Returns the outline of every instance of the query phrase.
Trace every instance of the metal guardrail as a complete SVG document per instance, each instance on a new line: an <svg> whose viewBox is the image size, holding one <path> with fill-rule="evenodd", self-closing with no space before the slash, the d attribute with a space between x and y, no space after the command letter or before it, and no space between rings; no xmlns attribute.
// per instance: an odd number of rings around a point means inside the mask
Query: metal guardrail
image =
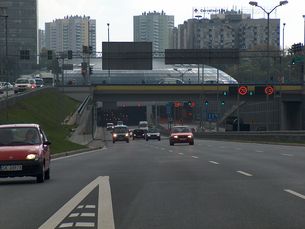
<svg viewBox="0 0 305 229"><path fill-rule="evenodd" d="M202 133L195 133L195 137L203 139L227 140L243 140L248 141L263 142L267 142L290 143L301 143L305 144L305 131L241 131L239 132L233 132L215 133L217 132L211 133L204 132Z"/></svg>
<svg viewBox="0 0 305 229"><path fill-rule="evenodd" d="M80 119L82 115L82 114L90 101L91 97L91 95L88 95L84 100L79 106L76 111L76 123L79 124Z"/></svg>

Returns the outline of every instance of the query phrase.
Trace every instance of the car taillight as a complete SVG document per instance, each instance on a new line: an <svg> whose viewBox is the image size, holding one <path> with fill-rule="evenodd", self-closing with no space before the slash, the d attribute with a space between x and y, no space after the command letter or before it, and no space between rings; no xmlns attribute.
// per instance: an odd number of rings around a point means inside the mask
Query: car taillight
<svg viewBox="0 0 305 229"><path fill-rule="evenodd" d="M37 87L36 84L32 84L31 87L33 89Z"/></svg>

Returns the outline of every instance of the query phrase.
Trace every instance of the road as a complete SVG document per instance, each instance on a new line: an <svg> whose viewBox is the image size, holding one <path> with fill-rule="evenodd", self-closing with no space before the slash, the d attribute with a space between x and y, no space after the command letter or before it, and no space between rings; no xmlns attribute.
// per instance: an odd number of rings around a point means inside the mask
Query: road
<svg viewBox="0 0 305 229"><path fill-rule="evenodd" d="M33 229L56 221L56 228L98 228L99 223L105 216L110 223L100 228L110 228L113 214L115 229L160 229L179 228L236 229L305 229L305 147L244 143L201 140L196 139L194 147L185 144L170 146L166 138L160 141L133 140L129 143L121 142L107 142L106 148L66 158L52 160L51 180L37 185L34 178L0 179L0 228L15 229ZM110 213L106 216L100 214L100 205L105 209L104 213ZM57 222L59 216L63 217Z"/></svg>

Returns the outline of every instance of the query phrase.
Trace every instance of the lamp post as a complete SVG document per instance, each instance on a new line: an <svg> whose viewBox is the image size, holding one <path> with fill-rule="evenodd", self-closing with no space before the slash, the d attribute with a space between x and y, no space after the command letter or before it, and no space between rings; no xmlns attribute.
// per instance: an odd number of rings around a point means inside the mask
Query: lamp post
<svg viewBox="0 0 305 229"><path fill-rule="evenodd" d="M269 12L265 10L262 6L258 5L258 2L254 1L250 1L249 4L252 6L258 7L264 11L267 15L267 49L268 67L268 80L270 80L270 14L278 7L284 5L288 3L288 1L280 1L278 5L277 5L270 11Z"/></svg>
<svg viewBox="0 0 305 229"><path fill-rule="evenodd" d="M110 38L110 34L109 29L110 23L107 23L108 33L108 41L107 45L108 55L107 59L108 63L108 67L107 65L108 69L108 82L111 83L110 78L110 64L109 66L110 62L109 63L110 59L109 57L110 53L109 46Z"/></svg>
<svg viewBox="0 0 305 229"><path fill-rule="evenodd" d="M180 71L179 69L175 68L173 69L181 74L181 79L184 83L184 78L183 78L185 73L193 70L191 68L187 69L184 71Z"/></svg>
<svg viewBox="0 0 305 229"><path fill-rule="evenodd" d="M305 46L305 15L303 15L304 23L304 43L303 43Z"/></svg>
<svg viewBox="0 0 305 229"><path fill-rule="evenodd" d="M282 36L283 48L283 56L285 56L285 29L286 23L283 23L283 36L282 34L283 38Z"/></svg>
<svg viewBox="0 0 305 229"><path fill-rule="evenodd" d="M284 5L288 3L288 1L284 0L286 1L280 1L278 5L275 6L272 10L268 11L267 11L261 6L257 4L259 3L255 1L251 1L248 3L252 6L258 7L264 11L267 15L267 57L268 61L267 74L267 79L266 83L271 79L270 76L270 14L278 7ZM269 97L266 93L266 131L270 130L269 129L269 104L268 106L269 101ZM272 80L273 82L273 78L272 76Z"/></svg>
<svg viewBox="0 0 305 229"><path fill-rule="evenodd" d="M8 17L7 12L7 8L3 7L0 7L0 17L3 17L5 22L5 62L3 61L2 60L2 64L6 62L5 68L6 72L7 79L6 98L6 119L8 122L8 86L9 80L8 65L8 61L7 63L8 57L8 27L7 23Z"/></svg>

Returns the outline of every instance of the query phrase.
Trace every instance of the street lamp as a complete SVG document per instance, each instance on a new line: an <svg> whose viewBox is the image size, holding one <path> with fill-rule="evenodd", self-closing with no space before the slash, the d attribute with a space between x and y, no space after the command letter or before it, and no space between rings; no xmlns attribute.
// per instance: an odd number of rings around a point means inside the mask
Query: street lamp
<svg viewBox="0 0 305 229"><path fill-rule="evenodd" d="M283 23L283 35L281 36L283 36L282 40L283 44L283 56L285 56L285 41L284 43L285 39L285 29L286 23Z"/></svg>
<svg viewBox="0 0 305 229"><path fill-rule="evenodd" d="M275 6L272 10L268 12L261 6L255 1L251 1L248 3L252 6L258 7L264 11L267 15L267 56L268 60L267 75L268 79L266 80L270 80L271 79L270 76L270 14L278 7L284 5L288 3L288 1L280 1L278 5ZM269 97L270 96L266 95L266 108L267 106L266 113L266 131L269 131L269 107L268 105L269 101ZM272 76L272 81L273 81L273 77Z"/></svg>
<svg viewBox="0 0 305 229"><path fill-rule="evenodd" d="M258 5L258 2L254 1L250 1L249 4L252 6L258 7L264 11L267 15L267 49L268 67L268 78L270 81L270 52L269 54L270 50L270 14L278 7L284 5L288 3L288 1L280 1L278 5L277 5L270 11L269 12L265 10L262 6Z"/></svg>
<svg viewBox="0 0 305 229"><path fill-rule="evenodd" d="M192 71L192 69L191 68L184 70L186 71L181 71L180 69L176 68L173 69L182 75L181 76L182 81L184 81L184 77L183 79L184 74L190 71Z"/></svg>
<svg viewBox="0 0 305 229"><path fill-rule="evenodd" d="M6 63L5 68L7 77L6 100L6 119L8 122L8 85L9 81L8 64L8 31L7 33L8 29L7 23L8 17L7 12L7 8L3 7L0 7L0 17L3 17L5 22L5 60L4 62L2 58L2 64Z"/></svg>
<svg viewBox="0 0 305 229"><path fill-rule="evenodd" d="M303 43L305 46L305 15L303 15L304 21L304 43Z"/></svg>
<svg viewBox="0 0 305 229"><path fill-rule="evenodd" d="M110 84L110 62L109 64L110 58L109 57L110 53L109 46L110 38L110 34L109 29L110 23L107 23L108 31L108 41L107 45L108 53L108 61L107 59L108 63L108 81Z"/></svg>

